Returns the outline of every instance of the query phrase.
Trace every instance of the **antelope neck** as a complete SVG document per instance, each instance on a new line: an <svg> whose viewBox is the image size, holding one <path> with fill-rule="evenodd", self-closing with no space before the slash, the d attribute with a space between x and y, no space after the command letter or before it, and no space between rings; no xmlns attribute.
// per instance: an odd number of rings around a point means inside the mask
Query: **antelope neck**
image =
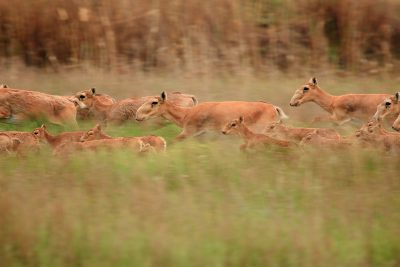
<svg viewBox="0 0 400 267"><path fill-rule="evenodd" d="M313 99L313 103L314 102L320 106L325 110L330 113L334 112L333 111L333 106L334 96L329 94L321 89L319 88L317 88L319 96L317 98Z"/></svg>
<svg viewBox="0 0 400 267"><path fill-rule="evenodd" d="M99 114L105 118L106 118L108 113L111 109L114 104L106 104L102 103L97 99L95 97L92 107L95 112Z"/></svg>
<svg viewBox="0 0 400 267"><path fill-rule="evenodd" d="M54 136L50 134L45 130L44 133L45 138L50 145L54 145L58 140L59 139L58 136Z"/></svg>
<svg viewBox="0 0 400 267"><path fill-rule="evenodd" d="M192 108L182 107L178 106L168 102L165 102L164 107L164 112L162 112L161 116L168 120L172 121L180 127L182 127L186 116L191 109Z"/></svg>
<svg viewBox="0 0 400 267"><path fill-rule="evenodd" d="M249 128L244 125L241 125L240 127L239 134L243 137L241 138L247 139L245 140L251 139L256 135L248 129Z"/></svg>

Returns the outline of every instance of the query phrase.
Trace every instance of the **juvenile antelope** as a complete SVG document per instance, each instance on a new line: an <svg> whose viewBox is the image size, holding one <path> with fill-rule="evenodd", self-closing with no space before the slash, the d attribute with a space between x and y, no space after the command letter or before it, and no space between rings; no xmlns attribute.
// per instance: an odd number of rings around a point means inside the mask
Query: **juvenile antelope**
<svg viewBox="0 0 400 267"><path fill-rule="evenodd" d="M323 90L318 86L316 78L311 78L309 82L304 85L300 88L296 90L290 102L290 106L299 106L304 103L309 102L314 102L330 114L327 116L321 116L314 118L313 122L328 121L333 122L340 125L349 121L352 119L358 119L366 122L376 112L376 106L391 95L386 94L349 94L337 96L330 95L330 94Z"/></svg>
<svg viewBox="0 0 400 267"><path fill-rule="evenodd" d="M212 131L221 132L224 126L229 122L243 114L249 128L253 131L259 133L263 131L267 123L280 120L286 117L282 109L271 104L263 102L250 102L238 101L216 102L204 102L190 108L177 106L168 99L166 93L162 92L160 97L154 97L145 102L136 112L136 120L141 121L151 118L160 116L173 122L184 130L176 137L176 140L183 140L188 137L195 136L208 131Z"/></svg>
<svg viewBox="0 0 400 267"><path fill-rule="evenodd" d="M64 143L76 142L80 141L80 138L86 133L83 131L69 132L65 132L61 133L58 135L51 135L47 130L45 125L44 124L40 126L42 127L36 128L33 132L33 134L42 142L47 143L53 148L54 148Z"/></svg>
<svg viewBox="0 0 400 267"><path fill-rule="evenodd" d="M311 133L317 134L322 137L334 139L339 139L340 137L339 133L336 130L327 128L301 128L291 127L284 125L282 121L278 122L275 122L268 124L265 130L265 133L275 138L299 142L307 135Z"/></svg>
<svg viewBox="0 0 400 267"><path fill-rule="evenodd" d="M308 134L301 140L300 145L301 147L309 145L315 146L319 148L340 149L347 148L353 145L353 143L352 139L346 138L332 138L324 136L322 136L316 129L315 131Z"/></svg>
<svg viewBox="0 0 400 267"><path fill-rule="evenodd" d="M120 124L135 118L137 109L146 101L153 98L153 96L148 96L136 98L130 98L126 99L113 103L108 103L101 99L101 98L96 92L94 88L90 89L92 90L88 90L77 93L75 96L81 109L86 109L90 111L97 120L102 122L106 121L115 124ZM179 92L175 92L171 94L171 98L172 102L179 106L188 107L194 106L197 104L197 100L195 96L191 95L183 94Z"/></svg>
<svg viewBox="0 0 400 267"><path fill-rule="evenodd" d="M399 101L400 97L400 92L397 92L395 95L385 99L384 101L377 106L377 109L375 114L373 118L378 121L380 118L384 118L389 115L397 117L396 118L392 124L392 128L397 131L400 131L400 105Z"/></svg>
<svg viewBox="0 0 400 267"><path fill-rule="evenodd" d="M8 135L9 134L4 133L0 133L0 153L4 153L9 154L12 152L16 152L18 149L18 148L21 143L21 141L17 138L13 138Z"/></svg>
<svg viewBox="0 0 400 267"><path fill-rule="evenodd" d="M28 120L45 120L58 125L71 125L76 126L76 108L74 103L64 97L60 96L51 95L39 92L25 90L6 88L0 88L0 120L7 123L16 123Z"/></svg>
<svg viewBox="0 0 400 267"><path fill-rule="evenodd" d="M77 119L80 120L84 120L97 119L94 115L92 109L88 108L80 108L84 106L79 102L79 98L76 95L72 96L66 96L69 100L75 103L77 107ZM112 97L108 95L104 94L97 94L95 93L96 89L95 88L91 88L90 90L83 91L77 94L83 93L82 94L91 92L96 95L96 100L103 105L107 106L108 105L112 105L116 103L116 100Z"/></svg>
<svg viewBox="0 0 400 267"><path fill-rule="evenodd" d="M9 136L12 139L19 139L18 150L17 152L22 155L29 152L36 151L40 149L40 146L39 139L31 132L11 131L2 131L4 132L0 132L0 134Z"/></svg>
<svg viewBox="0 0 400 267"><path fill-rule="evenodd" d="M374 147L380 147L388 151L396 151L400 152L400 133L389 132L384 129L381 123L381 120L372 120L361 127L355 134L355 138L363 144L368 144Z"/></svg>
<svg viewBox="0 0 400 267"><path fill-rule="evenodd" d="M144 144L140 138L114 138L112 139L105 139L95 140L83 142L77 142L65 143L57 147L54 151L54 155L67 155L77 151L92 151L107 150L111 151L116 150L127 150L132 152L136 154L136 153L148 151L148 145Z"/></svg>
<svg viewBox="0 0 400 267"><path fill-rule="evenodd" d="M275 139L266 135L262 134L258 134L251 131L244 123L244 119L241 115L238 120L236 119L226 124L222 131L223 134L228 134L235 133L239 135L239 136L243 138L245 143L240 146L240 150L254 149L275 146L283 147L287 147L291 146L291 142L287 141Z"/></svg>
<svg viewBox="0 0 400 267"><path fill-rule="evenodd" d="M400 106L398 102L400 96L400 92L397 92L396 94L387 98L385 98L381 103L380 102L376 108L376 112L373 117L373 119L378 120L384 118L389 115L393 114L396 116L398 116L400 112Z"/></svg>
<svg viewBox="0 0 400 267"><path fill-rule="evenodd" d="M144 143L149 145L154 148L155 152L164 152L166 149L167 144L166 143L165 139L159 136L151 135L148 136L134 137L133 138L140 138ZM96 140L103 139L112 139L115 137L112 137L103 132L100 124L97 124L95 127L87 131L80 139L81 142ZM132 137L124 137L126 138L130 138Z"/></svg>

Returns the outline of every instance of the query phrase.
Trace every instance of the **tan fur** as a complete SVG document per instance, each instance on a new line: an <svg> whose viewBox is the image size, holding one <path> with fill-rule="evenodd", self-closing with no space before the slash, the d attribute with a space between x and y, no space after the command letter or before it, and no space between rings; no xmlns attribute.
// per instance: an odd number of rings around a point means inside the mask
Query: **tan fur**
<svg viewBox="0 0 400 267"><path fill-rule="evenodd" d="M389 132L384 129L382 125L381 120L372 120L365 124L355 133L355 137L360 143L369 145L374 148L378 147L388 151L393 151L400 152L400 133Z"/></svg>
<svg viewBox="0 0 400 267"><path fill-rule="evenodd" d="M304 85L295 92L290 102L290 106L298 106L307 102L314 102L330 114L329 116L322 116L314 118L313 122L326 121L342 124L352 119L358 119L365 122L369 120L371 116L373 116L376 110L376 106L386 98L391 96L387 94L349 94L337 96L330 95L318 86L315 78L311 78L309 82Z"/></svg>
<svg viewBox="0 0 400 267"><path fill-rule="evenodd" d="M140 138L126 138L122 137L120 138L104 139L88 141L84 142L77 142L65 143L59 146L55 150L55 155L67 155L72 153L76 151L89 151L108 150L112 151L113 150L123 150L123 149L131 151L135 153L142 152L148 150L146 146Z"/></svg>
<svg viewBox="0 0 400 267"><path fill-rule="evenodd" d="M315 131L308 134L301 140L300 145L302 147L310 145L319 148L338 149L342 149L347 148L353 145L353 140L349 138L331 138L324 136L322 136L316 129Z"/></svg>
<svg viewBox="0 0 400 267"><path fill-rule="evenodd" d="M323 137L328 138L335 139L339 139L340 137L339 133L336 130L327 128L301 128L289 127L285 125L281 122L276 122L268 124L266 128L264 133L273 137L276 138L299 142L307 135L311 133L315 133Z"/></svg>
<svg viewBox="0 0 400 267"><path fill-rule="evenodd" d="M400 131L400 98L400 92L397 92L396 94L387 98L378 105L377 108L376 112L373 118L373 119L378 120L380 120L388 116L392 116L396 117L392 125L392 128L397 131Z"/></svg>
<svg viewBox="0 0 400 267"><path fill-rule="evenodd" d="M263 134L258 134L251 131L244 123L244 117L239 117L241 118L233 120L226 124L222 130L222 134L229 134L233 133L237 134L243 138L245 143L240 146L241 150L256 149L261 149L267 147L276 146L283 147L287 147L292 146L290 142L283 140L278 140Z"/></svg>
<svg viewBox="0 0 400 267"><path fill-rule="evenodd" d="M2 88L0 91L0 119L6 120L8 122L19 122L29 120L41 120L43 119L52 123L60 125L76 125L76 108L74 104L64 97L51 95L39 92L16 89Z"/></svg>
<svg viewBox="0 0 400 267"><path fill-rule="evenodd" d="M4 134L12 138L19 139L20 143L18 146L17 152L20 154L25 154L30 152L39 150L40 148L40 144L38 138L30 132L12 131L2 131L4 132L0 132L0 134Z"/></svg>
<svg viewBox="0 0 400 267"><path fill-rule="evenodd" d="M76 142L80 141L80 139L85 133L84 131L70 132L64 132L58 135L51 135L47 130L45 125L43 124L41 127L37 128L33 131L33 134L42 142L47 143L52 147L54 148L64 143Z"/></svg>
<svg viewBox="0 0 400 267"><path fill-rule="evenodd" d="M0 133L0 154L4 153L9 154L12 152L16 152L17 151L19 146L21 143L21 141L20 140L16 138L12 138L12 137L5 133Z"/></svg>
<svg viewBox="0 0 400 267"><path fill-rule="evenodd" d="M248 126L252 131L261 133L267 123L281 120L282 112L278 112L277 107L271 104L260 102L229 101L225 102L204 102L190 108L180 107L172 103L167 98L166 94L163 92L160 97L155 97L147 101L137 110L136 119L142 121L154 117L161 116L173 122L183 129L176 139L182 140L188 137L200 134L207 131L214 131L221 132L222 128L229 122L243 114Z"/></svg>
<svg viewBox="0 0 400 267"><path fill-rule="evenodd" d="M79 102L75 96L65 96L68 100L73 102L75 105L77 109L77 120L81 120L80 121L84 120L88 120L95 119L93 112L91 112L89 108L80 108L79 103ZM97 94L96 97L103 103L107 105L110 105L116 103L116 100L110 96L109 95L101 94Z"/></svg>
<svg viewBox="0 0 400 267"><path fill-rule="evenodd" d="M131 120L135 119L137 109L144 103L150 99L155 98L152 96L147 96L136 98L132 98L124 99L120 101L113 103L108 103L102 99L95 93L91 90L87 90L78 93L74 96L78 99L81 108L85 108L89 110L98 121L106 121L117 125L125 122ZM185 107L191 107L197 104L196 96L185 94L179 92L175 92L171 94L171 100L174 104Z"/></svg>
<svg viewBox="0 0 400 267"><path fill-rule="evenodd" d="M155 152L163 152L167 149L166 148L167 145L165 139L159 136L151 135L148 136L134 137L131 138L140 138L143 142L144 144L148 144L152 147L154 148ZM96 140L103 139L111 139L115 138L104 133L100 124L97 124L96 126L84 133L80 139L81 142Z"/></svg>

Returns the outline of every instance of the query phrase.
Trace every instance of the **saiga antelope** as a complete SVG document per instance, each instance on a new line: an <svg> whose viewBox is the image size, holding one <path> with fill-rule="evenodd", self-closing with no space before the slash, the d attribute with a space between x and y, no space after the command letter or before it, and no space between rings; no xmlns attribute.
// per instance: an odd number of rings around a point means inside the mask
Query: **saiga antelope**
<svg viewBox="0 0 400 267"><path fill-rule="evenodd" d="M152 148L153 147L156 152L165 152L167 144L166 143L165 139L159 136L151 135L147 136L133 137L123 137L126 138L140 138L145 144L149 144ZM102 127L99 123L96 126L86 132L81 136L80 141L83 142L102 139L112 139L115 137L110 136L103 132Z"/></svg>
<svg viewBox="0 0 400 267"><path fill-rule="evenodd" d="M375 114L373 118L377 120L381 118L385 118L386 116L391 115L397 117L393 123L392 128L397 131L400 131L400 102L399 104L400 96L400 92L398 92L393 96L389 96L391 97L387 98L377 106L377 109Z"/></svg>
<svg viewBox="0 0 400 267"><path fill-rule="evenodd" d="M282 109L271 104L263 102L225 101L227 102L204 102L190 108L177 106L169 101L165 92L162 92L160 97L154 97L145 102L136 112L136 120L141 121L154 117L160 116L173 122L183 129L181 133L176 138L176 140L183 140L188 137L198 135L207 131L214 131L221 132L225 124L243 115L249 128L253 131L259 133L263 131L267 123L278 121L286 117Z"/></svg>
<svg viewBox="0 0 400 267"><path fill-rule="evenodd" d="M285 125L281 122L274 122L267 125L264 133L272 137L281 139L294 141L299 143L307 134L314 133L320 135L323 137L334 139L339 139L340 137L339 133L336 130L328 128L310 128L290 127Z"/></svg>
<svg viewBox="0 0 400 267"><path fill-rule="evenodd" d="M96 93L95 88L83 91L76 94L75 96L81 109L88 109L99 122L107 122L115 124L120 124L129 120L133 120L135 118L137 109L144 103L150 99L154 98L154 96L147 96L135 98L127 98L114 103L108 103L101 99L100 95ZM195 96L181 93L179 92L175 92L171 94L171 99L173 103L179 106L188 107L194 106L197 104L197 100Z"/></svg>
<svg viewBox="0 0 400 267"><path fill-rule="evenodd" d="M77 126L76 115L77 110L74 103L66 98L61 96L56 96L34 91L6 88L0 88L0 120L13 123L28 120L46 120L49 122L60 125L70 125Z"/></svg>
<svg viewBox="0 0 400 267"><path fill-rule="evenodd" d="M326 116L321 116L314 118L313 122L328 121L336 123L340 125L349 121L352 119L358 119L365 122L369 120L371 116L375 113L377 105L391 95L385 94L348 94L336 96L331 95L318 86L316 78L311 78L308 83L307 83L300 88L296 90L290 102L290 106L299 106L304 103L309 102L314 102L330 114Z"/></svg>
<svg viewBox="0 0 400 267"><path fill-rule="evenodd" d="M253 149L257 149L274 146L284 147L288 147L292 144L290 142L283 140L278 140L263 134L258 134L251 131L244 123L244 119L241 115L238 120L236 119L226 124L222 131L223 134L228 134L235 133L242 137L245 143L240 146L241 150Z"/></svg>
<svg viewBox="0 0 400 267"><path fill-rule="evenodd" d="M45 125L44 124L40 126L42 127L36 128L33 132L33 133L41 142L45 142L49 144L50 146L54 148L64 143L73 142L78 142L80 139L85 133L84 131L69 132L65 132L61 133L58 135L51 135L47 130Z"/></svg>

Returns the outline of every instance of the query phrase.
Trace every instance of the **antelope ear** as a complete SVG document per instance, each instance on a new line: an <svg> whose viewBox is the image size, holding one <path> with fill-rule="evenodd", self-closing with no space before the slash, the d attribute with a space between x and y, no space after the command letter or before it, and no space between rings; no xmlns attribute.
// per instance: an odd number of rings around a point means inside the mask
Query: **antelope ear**
<svg viewBox="0 0 400 267"><path fill-rule="evenodd" d="M46 129L46 125L44 124L42 124L40 128L45 129Z"/></svg>
<svg viewBox="0 0 400 267"><path fill-rule="evenodd" d="M101 124L96 124L95 128L99 130L101 130L102 129Z"/></svg>
<svg viewBox="0 0 400 267"><path fill-rule="evenodd" d="M243 123L244 119L244 117L242 116L239 117L239 122L242 123Z"/></svg>
<svg viewBox="0 0 400 267"><path fill-rule="evenodd" d="M164 90L161 94L161 99L163 102L167 100L167 94Z"/></svg>
<svg viewBox="0 0 400 267"><path fill-rule="evenodd" d="M94 88L91 88L91 91L92 95L96 95L96 88L92 87Z"/></svg>
<svg viewBox="0 0 400 267"><path fill-rule="evenodd" d="M400 97L400 92L398 92L395 94L395 98L397 102L399 101Z"/></svg>
<svg viewBox="0 0 400 267"><path fill-rule="evenodd" d="M309 81L309 83L314 84L312 85L317 85L317 81L315 77L312 77Z"/></svg>

